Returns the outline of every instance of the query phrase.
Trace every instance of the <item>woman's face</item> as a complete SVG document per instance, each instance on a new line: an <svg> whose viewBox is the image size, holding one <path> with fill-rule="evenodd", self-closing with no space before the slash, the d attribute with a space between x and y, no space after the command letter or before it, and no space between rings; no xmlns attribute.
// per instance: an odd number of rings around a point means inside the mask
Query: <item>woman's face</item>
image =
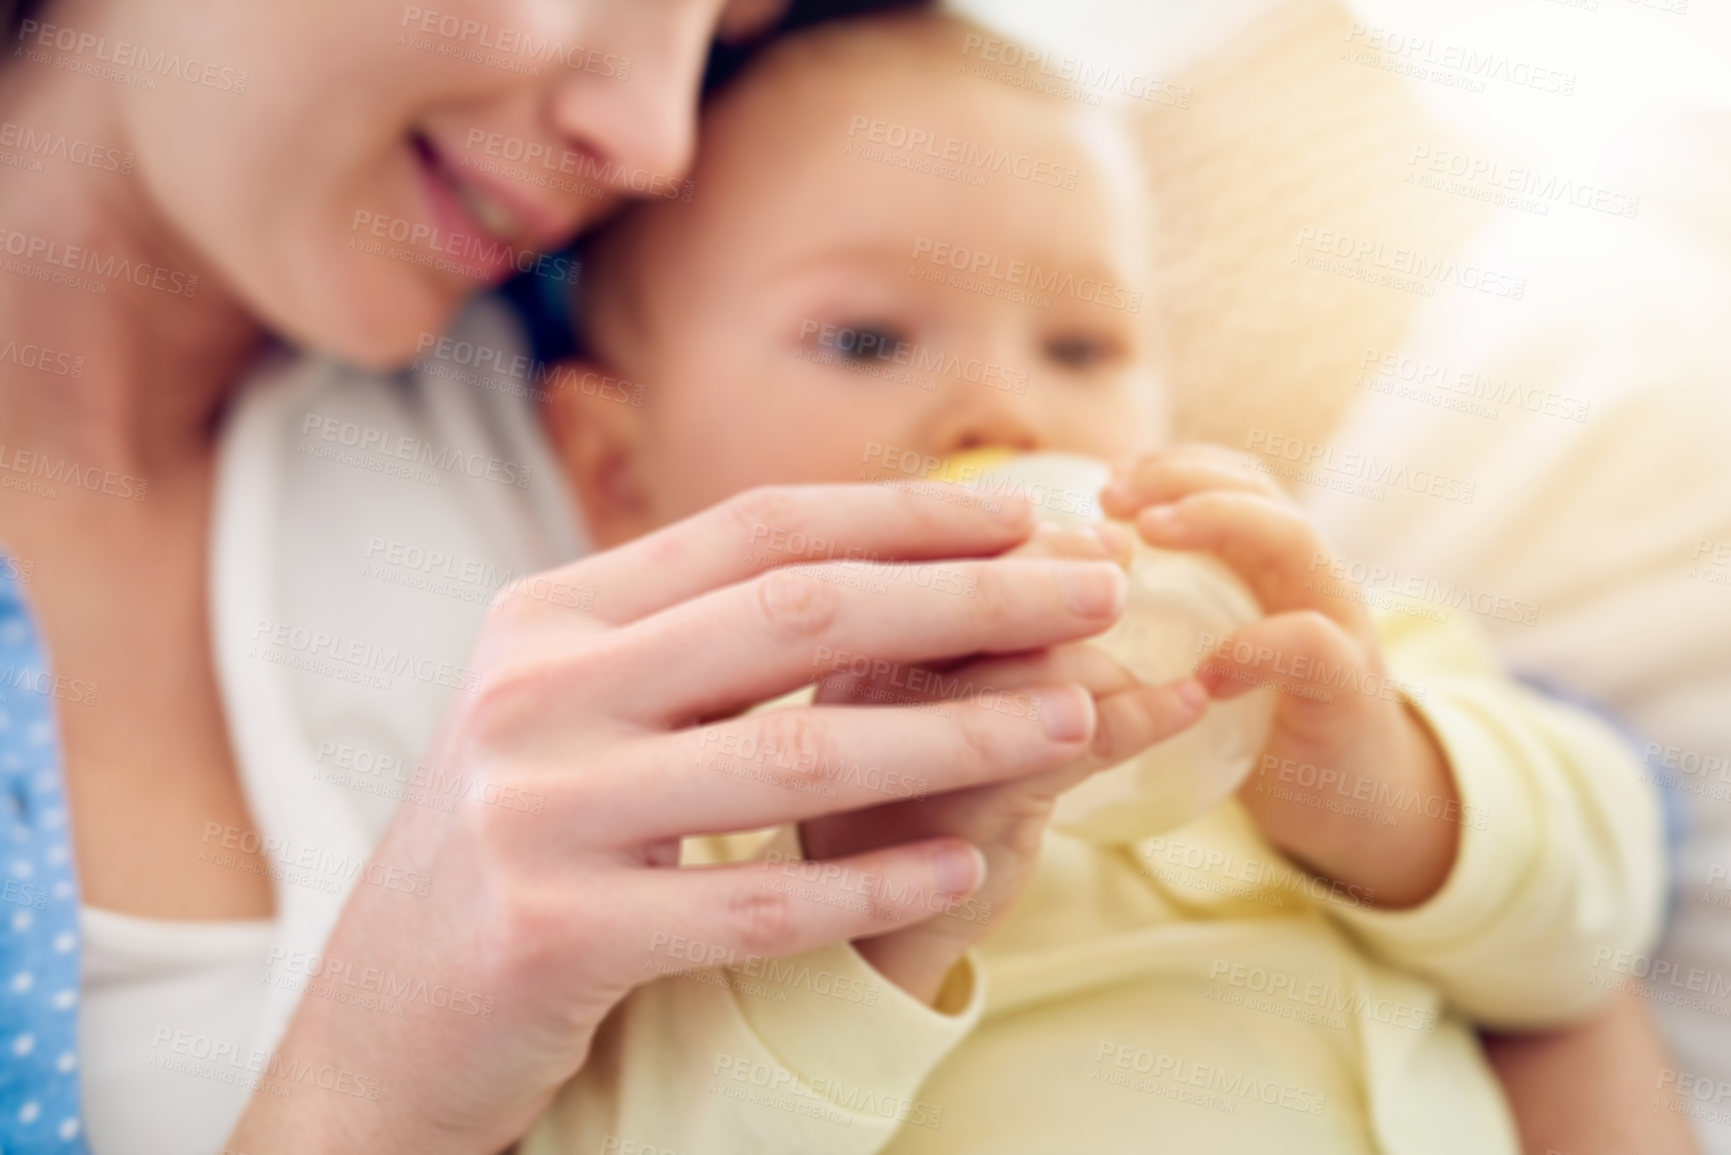
<svg viewBox="0 0 1731 1155"><path fill-rule="evenodd" d="M289 339L376 367L407 361L422 333L439 331L467 296L520 270L563 281L574 273L564 261L541 257L629 195L677 195L692 150L697 87L712 34L746 34L779 14L782 0L96 0L72 0L43 14L43 22L81 23L150 60L181 58L149 91L119 87L114 101L149 195L173 228L232 283L246 304Z"/></svg>

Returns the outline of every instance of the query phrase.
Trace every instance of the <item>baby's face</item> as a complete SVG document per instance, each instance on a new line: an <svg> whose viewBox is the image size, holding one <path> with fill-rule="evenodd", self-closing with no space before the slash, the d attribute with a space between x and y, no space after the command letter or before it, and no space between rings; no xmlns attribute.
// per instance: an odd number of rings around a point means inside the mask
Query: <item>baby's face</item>
<svg viewBox="0 0 1731 1155"><path fill-rule="evenodd" d="M555 404L552 422L593 532L604 545L683 517L757 484L901 478L912 463L987 446L1077 451L1110 459L1148 447L1163 430L1146 338L1145 253L1136 182L1123 139L1092 115L956 73L962 57L912 63L833 51L787 60L726 96L706 119L691 203L646 207L601 242L593 268L600 276L587 319L600 370L645 387L641 410L574 396Z"/></svg>

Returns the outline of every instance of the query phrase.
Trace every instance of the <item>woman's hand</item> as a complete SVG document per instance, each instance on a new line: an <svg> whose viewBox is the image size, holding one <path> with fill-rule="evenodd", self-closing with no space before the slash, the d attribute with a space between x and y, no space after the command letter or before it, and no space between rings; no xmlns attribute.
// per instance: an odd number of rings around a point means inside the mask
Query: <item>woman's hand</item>
<svg viewBox="0 0 1731 1155"><path fill-rule="evenodd" d="M993 557L1029 538L1033 516L1018 502L995 511L882 486L765 489L516 589L494 609L471 662L477 685L457 700L429 757L430 773L478 777L493 798L545 797L539 812L467 801L451 812L401 807L373 860L433 879L425 896L364 885L352 894L325 954L350 970L469 993L490 1018L414 999L388 1019L326 999L304 998L274 1060L351 1070L379 1086L380 1098L254 1096L230 1146L248 1153L335 1151L492 1154L511 1144L583 1060L599 1020L634 986L687 964L665 955L668 936L681 935L739 955L785 956L927 919L928 906L890 896L968 895L981 881L977 851L953 836L883 846L836 859L834 876L797 897L775 888L761 864L677 869L681 836L757 829L880 804L889 775L925 780L934 793L1020 778L1074 763L1095 738L1094 698L1063 676L1018 690L1039 708L1019 717L977 700L956 701L946 716L914 707L829 706L735 716L748 706L817 680L845 652L910 665L975 654L1035 651L1102 631L1122 608L1125 580L1111 561ZM883 775L831 773L845 764L881 768ZM869 877L874 901L860 909L859 883Z"/></svg>

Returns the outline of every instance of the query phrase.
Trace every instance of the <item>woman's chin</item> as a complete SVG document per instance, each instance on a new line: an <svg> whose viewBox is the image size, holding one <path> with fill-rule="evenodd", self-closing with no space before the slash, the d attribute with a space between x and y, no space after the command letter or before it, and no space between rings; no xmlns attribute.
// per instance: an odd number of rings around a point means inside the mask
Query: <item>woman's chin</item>
<svg viewBox="0 0 1731 1155"><path fill-rule="evenodd" d="M444 286L418 278L368 278L347 294L336 294L315 304L305 324L292 327L298 331L287 334L299 344L323 352L354 366L372 371L391 372L411 363L451 323L466 301L486 284Z"/></svg>

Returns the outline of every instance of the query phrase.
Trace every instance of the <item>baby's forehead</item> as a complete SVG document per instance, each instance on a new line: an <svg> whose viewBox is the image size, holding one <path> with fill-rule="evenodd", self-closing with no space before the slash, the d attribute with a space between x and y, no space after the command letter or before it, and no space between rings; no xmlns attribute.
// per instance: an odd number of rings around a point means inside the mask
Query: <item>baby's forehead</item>
<svg viewBox="0 0 1731 1155"><path fill-rule="evenodd" d="M827 244L875 218L909 247L933 228L961 244L977 222L1038 216L1040 239L1074 248L1078 218L1068 204L1080 197L1103 210L1081 216L1089 253L1134 248L1141 184L1134 161L1120 164L1127 150L1101 142L1121 131L1101 132L1098 111L969 73L963 66L968 37L980 31L967 22L930 14L832 23L774 45L714 97L703 116L691 203L654 203L633 211L626 226L596 248L611 255L592 270L611 282L625 281L650 314L671 311L679 283L708 256L712 268L767 261L773 251ZM1110 188L1102 199L1089 191Z"/></svg>
<svg viewBox="0 0 1731 1155"><path fill-rule="evenodd" d="M819 131L839 125L853 135L864 124L885 124L889 110L917 111L922 122L1000 122L1010 131L1064 123L1071 109L1064 103L1028 89L971 76L965 68L970 38L978 39L981 31L966 21L932 12L830 24L774 46L738 79L736 92L724 95L712 109L717 120L741 119L782 125L785 131L767 131L758 143L787 138L802 127ZM894 126L914 134L931 130L905 123Z"/></svg>

